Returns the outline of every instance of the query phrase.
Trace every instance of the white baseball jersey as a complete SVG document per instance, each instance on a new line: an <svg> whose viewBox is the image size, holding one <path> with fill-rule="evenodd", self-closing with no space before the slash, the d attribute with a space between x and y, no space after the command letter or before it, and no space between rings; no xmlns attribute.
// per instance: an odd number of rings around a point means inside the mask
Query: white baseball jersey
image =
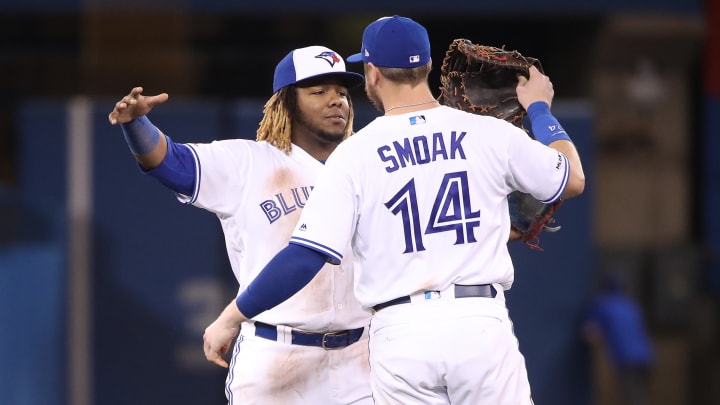
<svg viewBox="0 0 720 405"><path fill-rule="evenodd" d="M513 266L507 249L510 227L507 196L513 190L525 191L544 203L559 199L565 188L569 173L567 158L561 153L529 138L524 131L502 120L472 114L442 106L413 113L379 117L337 148L331 156L291 238L292 242L325 252L336 262L342 259L345 246L352 241L355 257L355 292L362 305L368 307L422 290L444 290L454 284L479 284L500 283L507 290L514 280Z"/></svg>
<svg viewBox="0 0 720 405"><path fill-rule="evenodd" d="M193 152L197 166L196 186L192 196L179 196L180 200L205 209L216 214L222 226L230 263L242 292L276 253L287 245L289 238L319 174L324 169L323 164L294 144L290 155L265 142L236 139L217 141L207 144L187 144ZM255 320L274 325L286 325L309 331L345 330L366 326L370 315L360 307L352 292L352 255L343 255L343 262L340 266L326 265L310 283L297 294L279 306L258 316Z"/></svg>

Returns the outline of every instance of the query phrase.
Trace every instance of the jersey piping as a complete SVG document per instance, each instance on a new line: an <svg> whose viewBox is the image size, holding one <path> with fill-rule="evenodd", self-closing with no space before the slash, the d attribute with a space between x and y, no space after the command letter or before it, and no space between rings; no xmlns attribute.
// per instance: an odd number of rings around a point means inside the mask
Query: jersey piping
<svg viewBox="0 0 720 405"><path fill-rule="evenodd" d="M315 242L310 240L294 236L292 236L289 243L291 243L306 247L324 254L328 257L327 261L331 264L336 265L340 264L342 260L343 255L333 249L329 247Z"/></svg>
<svg viewBox="0 0 720 405"><path fill-rule="evenodd" d="M569 179L569 163L567 158L562 152L558 152L559 156L563 159L564 171L563 177L559 188L553 196L546 200L540 201L541 203L548 204L553 202L557 200L564 192L567 186Z"/></svg>
<svg viewBox="0 0 720 405"><path fill-rule="evenodd" d="M195 165L195 179L196 177L195 185L192 196L184 201L182 201L186 204L194 204L198 197L200 188L201 178L201 167L200 160L196 151L191 145L185 144L191 151L196 164Z"/></svg>

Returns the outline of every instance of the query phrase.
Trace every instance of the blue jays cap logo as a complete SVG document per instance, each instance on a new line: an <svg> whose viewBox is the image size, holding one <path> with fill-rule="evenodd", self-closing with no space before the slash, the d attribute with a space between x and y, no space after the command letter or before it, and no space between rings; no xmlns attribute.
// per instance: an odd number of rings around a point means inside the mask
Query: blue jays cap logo
<svg viewBox="0 0 720 405"><path fill-rule="evenodd" d="M337 55L335 52L329 51L325 51L314 57L317 58L322 59L327 61L330 65L332 67L341 60Z"/></svg>

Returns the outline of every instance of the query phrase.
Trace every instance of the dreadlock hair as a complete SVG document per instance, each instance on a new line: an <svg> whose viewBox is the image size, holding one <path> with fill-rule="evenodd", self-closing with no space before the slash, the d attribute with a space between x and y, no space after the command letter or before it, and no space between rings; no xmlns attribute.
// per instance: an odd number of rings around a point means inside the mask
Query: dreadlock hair
<svg viewBox="0 0 720 405"><path fill-rule="evenodd" d="M259 125L256 135L256 141L265 141L288 154L292 151L292 123L295 116L298 112L297 105L297 91L295 85L290 85L279 90L272 95L265 104L263 110L264 115ZM343 141L354 133L353 129L354 113L351 99L348 93L349 113Z"/></svg>

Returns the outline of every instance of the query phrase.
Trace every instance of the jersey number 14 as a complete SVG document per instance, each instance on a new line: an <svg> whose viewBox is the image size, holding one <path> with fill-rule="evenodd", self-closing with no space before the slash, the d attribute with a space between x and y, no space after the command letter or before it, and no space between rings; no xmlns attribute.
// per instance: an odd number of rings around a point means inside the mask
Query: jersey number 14
<svg viewBox="0 0 720 405"><path fill-rule="evenodd" d="M443 179L435 198L429 220L425 228L424 234L430 234L442 232L455 231L456 235L455 244L476 243L474 229L480 225L480 211L472 211L468 183L467 171L447 173ZM416 194L415 180L413 178L394 195L385 205L394 215L400 214L403 220L403 228L405 240L405 249L404 253L408 253L425 250L423 242L423 233L421 228L419 210Z"/></svg>

